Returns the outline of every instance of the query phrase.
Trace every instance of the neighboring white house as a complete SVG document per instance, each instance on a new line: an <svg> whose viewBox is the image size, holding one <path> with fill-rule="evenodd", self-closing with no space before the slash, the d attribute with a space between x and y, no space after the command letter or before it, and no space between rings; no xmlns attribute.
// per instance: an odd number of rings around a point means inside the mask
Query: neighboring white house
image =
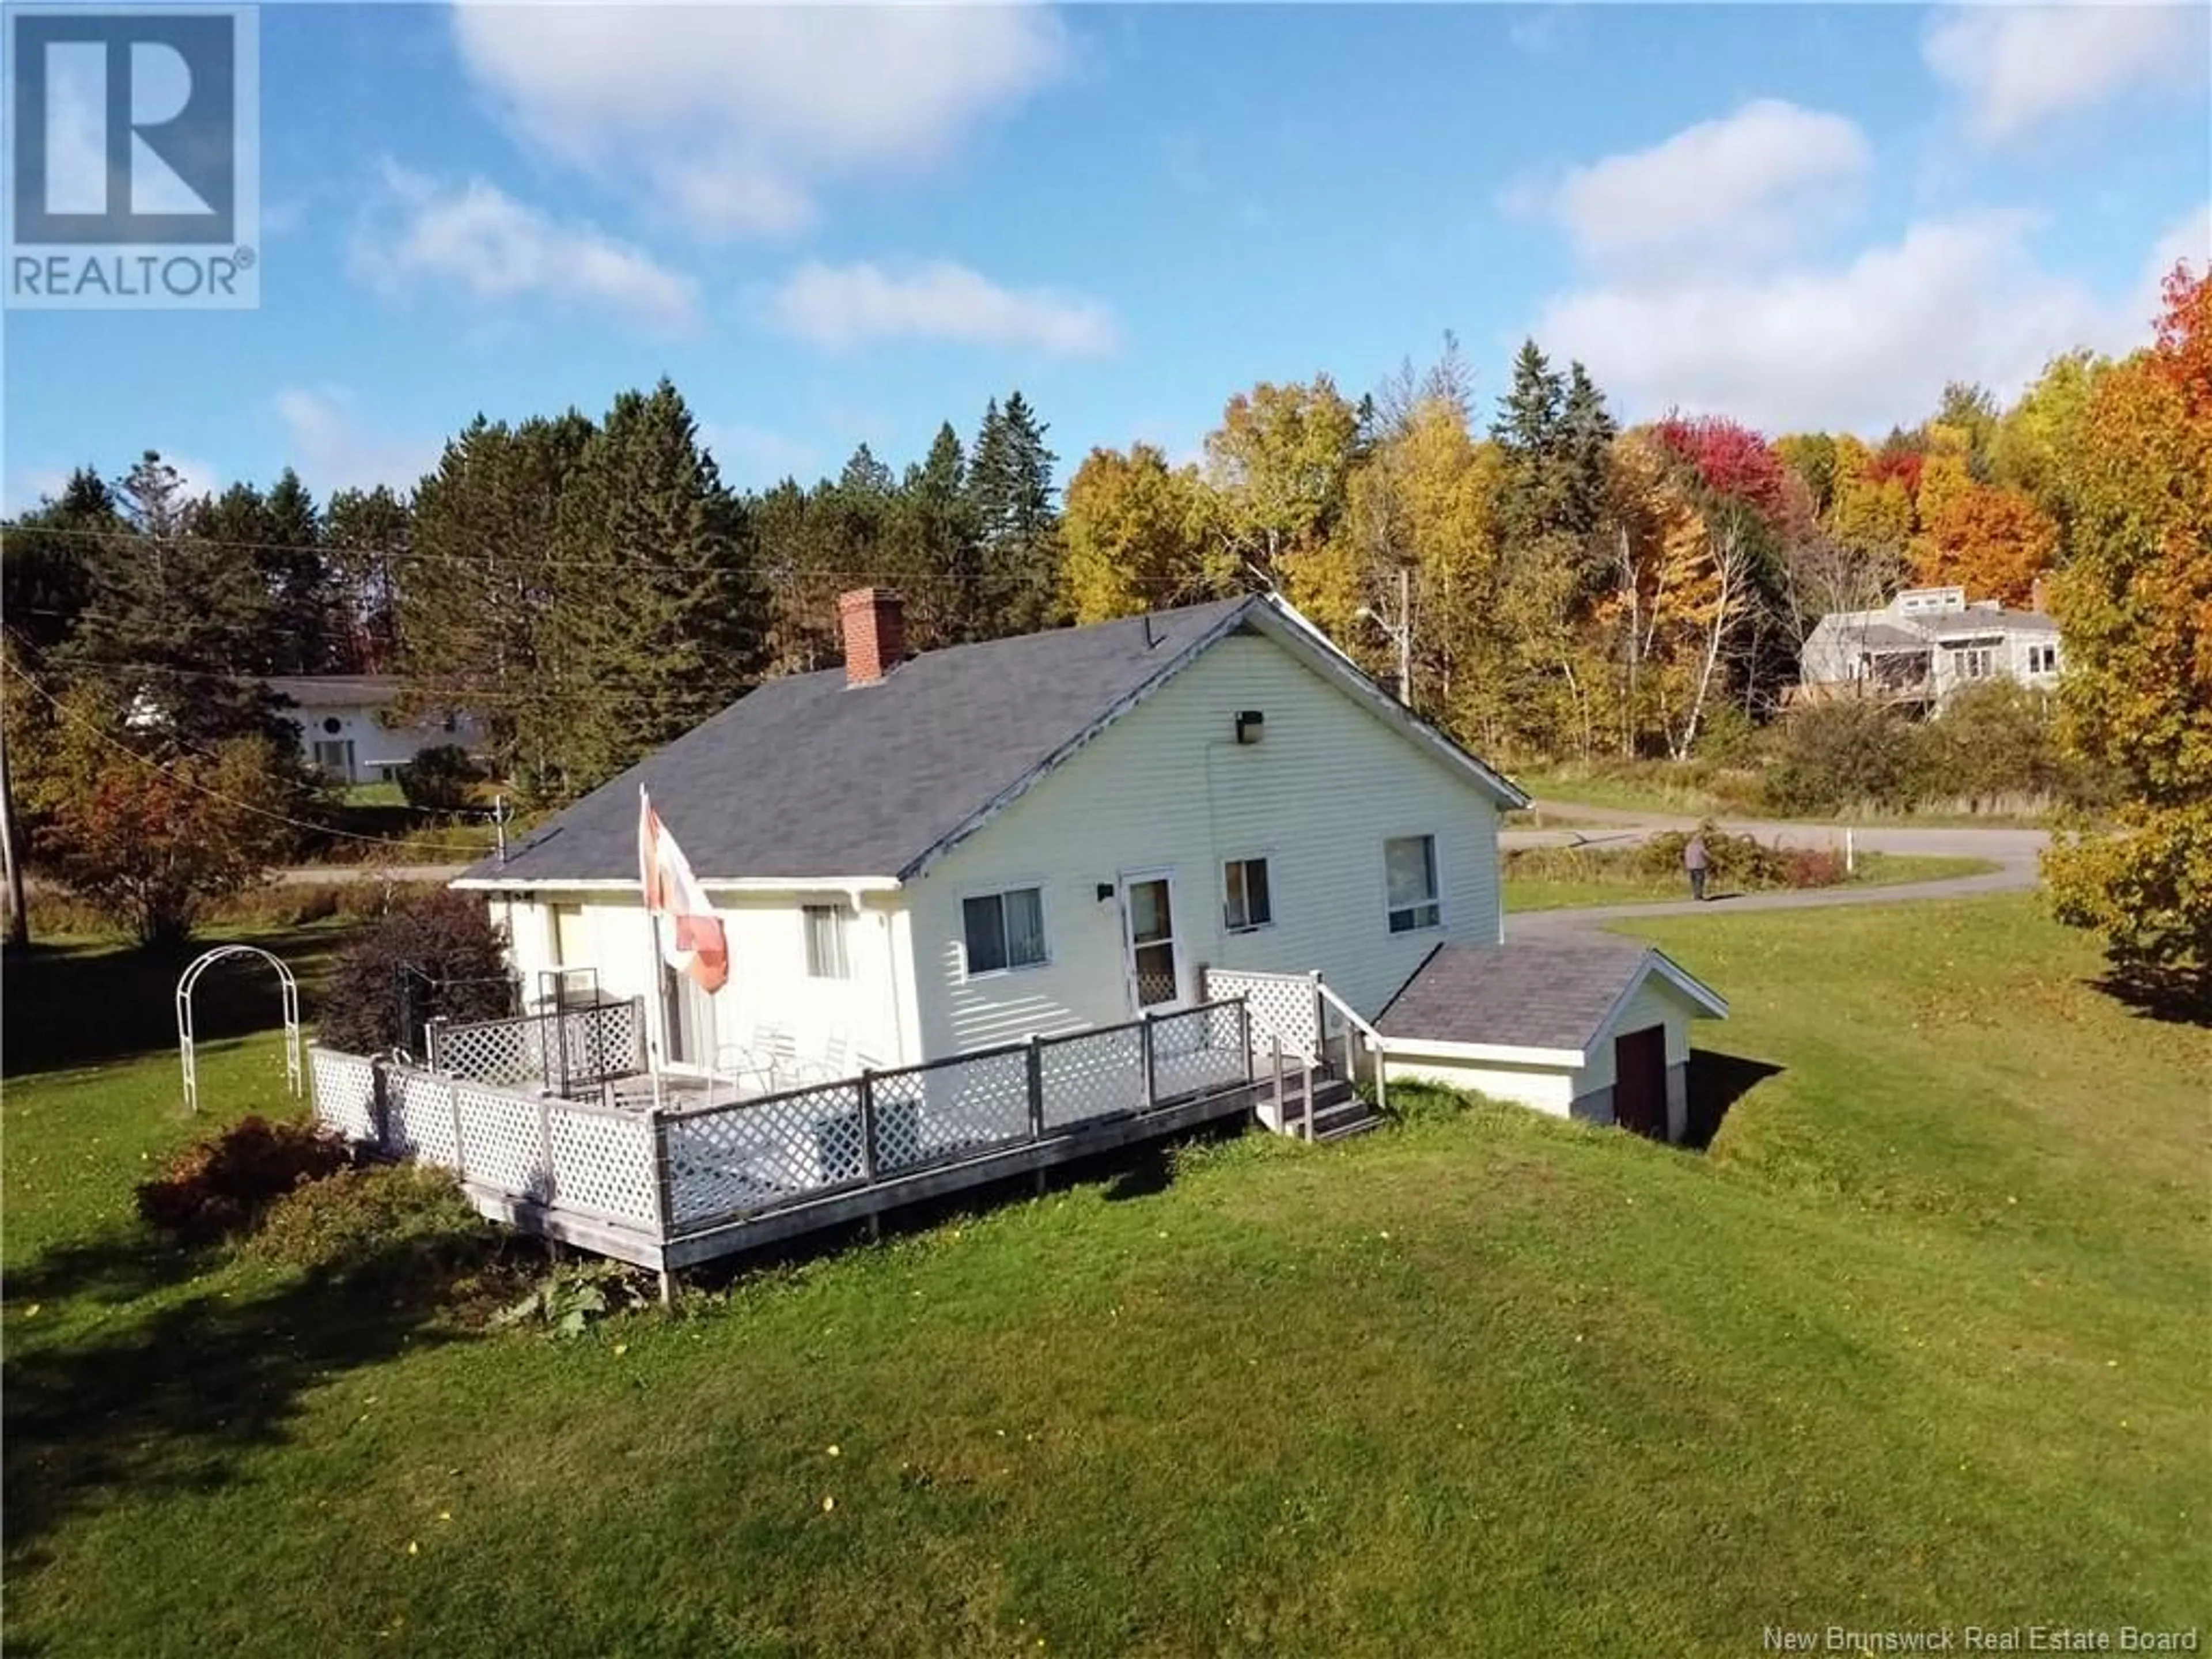
<svg viewBox="0 0 2212 1659"><path fill-rule="evenodd" d="M297 731L303 755L321 775L345 784L390 781L399 769L426 748L453 744L471 751L483 741L481 725L473 715L461 714L404 721L395 714L402 683L395 677L371 675L272 677L265 683L284 702L279 712Z"/></svg>
<svg viewBox="0 0 2212 1659"><path fill-rule="evenodd" d="M1906 589L1881 609L1830 614L1820 620L1806 639L1801 655L1802 694L1813 699L1853 694L1929 708L1939 707L1961 686L2001 677L2044 690L2056 687L2062 669L2062 647L2057 623L2040 610L2008 610L1995 600L1968 600L1964 587Z"/></svg>
<svg viewBox="0 0 2212 1659"><path fill-rule="evenodd" d="M1526 804L1520 790L1401 706L1279 599L1256 596L905 658L897 598L868 589L842 599L847 666L769 682L454 883L488 896L532 1005L591 985L603 996L647 999L653 1048L665 1070L710 1070L771 1030L836 1065L895 1066L1121 1021L1203 1000L1206 969L1318 974L1362 1016L1378 1014L1443 944L1517 962L1503 945L1498 837L1501 811ZM638 889L637 828L641 786L688 857L728 931L730 980L712 997L663 966Z"/></svg>

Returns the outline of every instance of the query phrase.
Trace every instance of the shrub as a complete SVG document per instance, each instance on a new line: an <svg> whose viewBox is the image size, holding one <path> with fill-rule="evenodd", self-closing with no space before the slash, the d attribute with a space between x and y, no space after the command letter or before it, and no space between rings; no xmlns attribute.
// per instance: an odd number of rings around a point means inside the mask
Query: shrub
<svg viewBox="0 0 2212 1659"><path fill-rule="evenodd" d="M459 1020L495 1018L513 1012L513 982L505 961L505 939L480 899L441 888L398 909L344 950L332 970L318 1017L319 1039L331 1046L363 1054L415 1046L419 1041L419 1022L439 1015Z"/></svg>
<svg viewBox="0 0 2212 1659"><path fill-rule="evenodd" d="M489 1322L494 1328L529 1327L561 1338L580 1336L592 1323L623 1310L645 1305L651 1293L635 1271L615 1261L604 1261L559 1268L548 1275L520 1300L499 1310Z"/></svg>
<svg viewBox="0 0 2212 1659"><path fill-rule="evenodd" d="M1794 889L1819 888L1843 884L1849 874L1844 855L1832 848L1789 848L1776 849L1781 885Z"/></svg>
<svg viewBox="0 0 2212 1659"><path fill-rule="evenodd" d="M320 1180L348 1166L349 1155L342 1140L306 1120L270 1121L254 1115L179 1151L161 1176L139 1185L135 1192L138 1213L149 1224L180 1237L198 1241L235 1234L251 1226L269 1206L304 1182Z"/></svg>
<svg viewBox="0 0 2212 1659"><path fill-rule="evenodd" d="M1910 810L1921 791L1914 730L1893 712L1869 702L1846 701L1800 708L1785 722L1777 763L1765 779L1765 804L1781 812L1825 815L1865 805L1895 811Z"/></svg>
<svg viewBox="0 0 2212 1659"><path fill-rule="evenodd" d="M404 799L411 807L440 811L454 811L469 805L473 786L482 775L477 765L461 746L441 744L419 751L413 759L398 768L397 780Z"/></svg>
<svg viewBox="0 0 2212 1659"><path fill-rule="evenodd" d="M1928 796L1965 805L1971 812L2048 803L2065 785L2065 769L2056 741L2051 700L2045 693L2005 679L1961 688L1917 734L1919 769Z"/></svg>
<svg viewBox="0 0 2212 1659"><path fill-rule="evenodd" d="M1752 836L1734 835L1717 830L1709 820L1698 828L1706 848L1711 880L1717 885L1743 890L1832 886L1842 883L1847 876L1842 854L1827 848L1771 847ZM1680 874L1689 832L1672 831L1650 837L1634 854L1641 873L1655 876Z"/></svg>
<svg viewBox="0 0 2212 1659"><path fill-rule="evenodd" d="M289 1190L270 1206L248 1248L251 1253L268 1261L338 1274L408 1277L415 1274L441 1275L472 1265L488 1251L496 1236L470 1204L450 1171L407 1164L348 1169Z"/></svg>

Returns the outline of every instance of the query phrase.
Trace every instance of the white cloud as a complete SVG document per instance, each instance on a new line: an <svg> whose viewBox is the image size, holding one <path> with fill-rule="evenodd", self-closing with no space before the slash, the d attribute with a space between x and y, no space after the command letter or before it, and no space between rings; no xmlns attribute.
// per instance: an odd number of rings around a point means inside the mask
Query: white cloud
<svg viewBox="0 0 2212 1659"><path fill-rule="evenodd" d="M936 338L976 343L1030 347L1060 355L1093 355L1112 349L1119 335L1110 312L1099 302L1042 289L1010 290L963 266L946 261L928 262L893 274L867 262L837 267L811 260L796 270L769 300L769 315L784 331L835 349L890 337Z"/></svg>
<svg viewBox="0 0 2212 1659"><path fill-rule="evenodd" d="M1965 99L1969 130L1990 143L2014 138L2051 118L2098 105L2136 85L2203 76L2207 49L2201 8L2126 4L2053 7L1980 5L1946 11L1931 22L1923 41L1923 56L1930 70Z"/></svg>
<svg viewBox="0 0 2212 1659"><path fill-rule="evenodd" d="M286 459L314 490L325 496L337 489L387 485L402 493L410 490L436 462L441 447L437 442L380 437L363 430L347 393L339 390L287 387L276 392L273 404L285 434Z"/></svg>
<svg viewBox="0 0 2212 1659"><path fill-rule="evenodd" d="M464 65L528 143L618 187L640 188L699 231L713 234L787 234L811 223L820 185L866 172L934 164L988 113L1015 103L1060 74L1068 52L1060 21L1042 7L1022 4L775 7L735 4L658 8L645 17L629 6L462 3L454 13L454 37Z"/></svg>
<svg viewBox="0 0 2212 1659"><path fill-rule="evenodd" d="M1848 200L1873 163L1872 149L1862 130L1846 118L1769 99L1749 102L1729 115L1692 125L1650 148L1573 167L1553 183L1523 183L1507 193L1506 207L1552 218L1565 228L1583 256L1598 258L1671 249L1728 262L1774 251L1796 240L1824 209Z"/></svg>
<svg viewBox="0 0 2212 1659"><path fill-rule="evenodd" d="M447 185L387 163L382 202L355 236L350 261L356 276L388 293L426 283L459 288L480 299L505 300L532 296L610 307L656 326L672 329L688 325L696 315L691 280L657 263L648 253L586 225L561 222L481 179Z"/></svg>
<svg viewBox="0 0 2212 1659"><path fill-rule="evenodd" d="M2053 354L2080 345L2119 351L2146 342L2156 254L2129 295L2113 301L2037 264L2028 241L2034 221L2021 213L1989 213L1913 225L1899 241L1867 249L1838 266L1802 265L1761 276L1725 267L1673 281L1601 283L1559 296L1545 307L1534 332L1555 356L1578 357L1632 419L1652 416L1674 405L1690 412L1726 413L1768 431L1838 428L1873 434L1926 415L1948 380L1978 381L2005 399L2033 379ZM2159 253L2189 233L2179 226L2159 244Z"/></svg>

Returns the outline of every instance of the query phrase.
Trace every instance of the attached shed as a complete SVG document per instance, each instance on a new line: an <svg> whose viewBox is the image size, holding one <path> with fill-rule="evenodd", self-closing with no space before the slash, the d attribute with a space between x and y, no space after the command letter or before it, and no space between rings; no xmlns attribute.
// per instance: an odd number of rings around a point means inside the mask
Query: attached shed
<svg viewBox="0 0 2212 1659"><path fill-rule="evenodd" d="M1578 1121L1619 1126L1671 1142L1682 1139L1686 1126L1690 1020L1727 1018L1727 1001L1656 948L1611 939L1439 945L1376 1021L1387 1047L1389 1076L1462 1088Z"/></svg>

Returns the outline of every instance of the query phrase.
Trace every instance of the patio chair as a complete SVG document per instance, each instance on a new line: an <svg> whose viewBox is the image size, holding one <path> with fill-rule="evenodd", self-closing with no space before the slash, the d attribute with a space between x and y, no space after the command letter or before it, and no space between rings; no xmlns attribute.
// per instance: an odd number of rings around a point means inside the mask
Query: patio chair
<svg viewBox="0 0 2212 1659"><path fill-rule="evenodd" d="M849 1033L839 1030L826 1036L820 1053L794 1062L793 1079L802 1085L813 1085L835 1082L854 1076L863 1062L857 1060Z"/></svg>
<svg viewBox="0 0 2212 1659"><path fill-rule="evenodd" d="M772 1092L791 1085L798 1060L795 1040L787 1028L765 1024L756 1026L750 1039L742 1043L728 1042L717 1048L714 1068L718 1075L730 1077L742 1086L750 1086L762 1092Z"/></svg>

